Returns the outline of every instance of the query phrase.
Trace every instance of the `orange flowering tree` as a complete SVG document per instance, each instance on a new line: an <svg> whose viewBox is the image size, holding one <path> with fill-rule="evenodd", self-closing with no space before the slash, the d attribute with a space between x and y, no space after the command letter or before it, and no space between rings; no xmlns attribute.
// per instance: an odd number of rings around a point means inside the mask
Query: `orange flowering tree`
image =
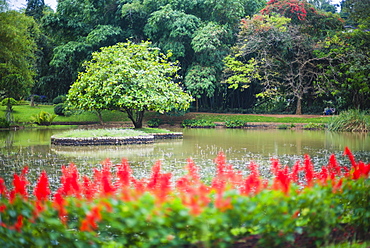
<svg viewBox="0 0 370 248"><path fill-rule="evenodd" d="M11 188L6 187L3 179L0 179L0 247L41 247L53 245L75 247L87 246L92 247L110 246L119 247L168 247L192 245L194 247L218 247L240 242L254 242L266 247L285 245L293 247L302 247L307 240L318 244L334 236L343 239L364 238L370 232L369 210L369 183L370 165L356 160L347 147L344 154L348 156L352 166L340 166L333 154L326 165L316 169L307 154L302 161L297 161L293 167L284 166L276 159L271 160L271 172L273 176L271 180L260 177L258 166L252 161L249 166L249 174L245 176L227 163L224 155L220 154L216 159L217 169L216 174L209 186L201 181L198 167L189 159L187 166L187 173L175 181L170 173L162 173L159 161L153 165L151 177L138 179L133 176L129 165L126 160L114 166L107 159L100 170L94 169L92 177L80 175L76 165L63 166L60 186L55 192L51 192L47 174L42 172L33 190L29 189L26 167L19 175L15 173Z"/></svg>

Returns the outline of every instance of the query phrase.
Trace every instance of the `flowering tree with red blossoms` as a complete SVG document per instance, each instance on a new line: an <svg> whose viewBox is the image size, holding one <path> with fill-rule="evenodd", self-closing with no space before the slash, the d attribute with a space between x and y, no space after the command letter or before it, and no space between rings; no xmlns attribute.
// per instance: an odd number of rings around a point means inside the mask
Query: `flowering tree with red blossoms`
<svg viewBox="0 0 370 248"><path fill-rule="evenodd" d="M305 156L303 162L297 161L292 168L280 164L279 160L273 159L271 164L272 179L261 178L256 164L251 161L249 175L245 176L227 163L224 155L220 153L216 159L217 169L211 184L207 185L201 181L198 168L191 159L187 161L187 174L174 181L171 173L162 173L160 162L155 163L150 178L135 179L126 159L114 167L108 159L103 164L102 170L95 169L92 178L79 175L77 165L62 166L61 186L54 193L50 191L48 178L46 172L42 172L33 191L34 197L28 195L27 168L20 175L14 174L13 189L9 191L0 177L0 247L34 246L39 247L54 245L77 247L85 246L94 247L108 246L127 247L171 247L176 246L213 247L232 243L245 242L258 236L258 243L266 248L284 244L294 247L302 245L301 235L312 235L316 243L320 243L339 232L341 239L366 236L370 230L369 211L360 210L368 208L370 164L356 161L350 150L346 148L344 154L348 156L351 166L340 166L333 154L330 158L327 165L315 170L309 155Z"/></svg>

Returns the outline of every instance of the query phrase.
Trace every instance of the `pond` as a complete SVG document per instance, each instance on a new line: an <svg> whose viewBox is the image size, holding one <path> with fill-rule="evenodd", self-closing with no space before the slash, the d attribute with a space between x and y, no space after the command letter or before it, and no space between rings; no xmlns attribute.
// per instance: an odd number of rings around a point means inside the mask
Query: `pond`
<svg viewBox="0 0 370 248"><path fill-rule="evenodd" d="M214 128L216 129L173 129L172 131L182 131L185 138L173 140L161 140L153 144L118 146L63 147L50 145L50 137L56 133L63 132L63 130L37 129L29 129L14 131L0 131L0 177L4 178L7 184L11 183L13 173L19 173L24 165L29 167L29 180L31 184L35 184L39 173L43 170L47 171L52 184L59 181L61 165L67 165L72 162L77 165L81 174L91 174L92 168L101 166L101 162L109 157L114 165L118 163L124 158L128 159L135 177L140 178L149 175L153 164L157 161L161 160L163 172L172 172L175 178L184 174L184 167L190 157L200 169L203 179L211 178L215 172L215 165L214 160L220 151L226 155L227 162L233 165L235 169L241 170L243 174L248 174L248 165L252 160L260 166L261 175L269 176L270 157L278 158L282 164L292 165L298 159L302 160L305 153L310 155L316 167L320 167L326 164L330 155L334 153L341 164L349 164L347 158L342 156L344 148L348 146L353 152L357 160L361 160L365 162L370 162L370 138L369 134L351 133L337 133L325 131L295 130L285 130L273 129L263 130Z"/></svg>

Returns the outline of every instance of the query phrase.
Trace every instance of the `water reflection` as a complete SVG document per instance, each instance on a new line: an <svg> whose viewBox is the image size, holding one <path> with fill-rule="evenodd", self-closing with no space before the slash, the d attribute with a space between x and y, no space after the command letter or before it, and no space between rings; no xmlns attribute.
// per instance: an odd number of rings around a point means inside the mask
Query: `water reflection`
<svg viewBox="0 0 370 248"><path fill-rule="evenodd" d="M0 131L0 176L5 178L9 183L14 172L19 172L24 165L29 165L31 174L36 174L45 169L48 173L53 175L53 180L58 181L60 166L73 162L77 164L83 173L90 173L92 167L99 167L101 161L107 158L111 159L113 163L119 163L122 158L127 158L137 177L147 176L151 167L157 160L162 160L162 167L165 172L173 172L176 177L185 173L183 169L187 159L192 158L201 169L204 177L210 177L214 172L214 159L220 151L224 152L229 163L233 164L235 168L247 173L247 166L252 160L258 163L267 173L270 162L268 158L275 157L280 159L282 164L292 164L298 159L302 159L304 154L309 154L318 167L327 162L328 156L333 153L337 155L339 160L347 163L346 159L341 156L345 147L350 147L358 160L370 162L370 139L368 134L350 133L336 133L323 131L289 130L258 130L236 129L178 129L173 131L182 131L184 135L183 140L166 140L146 145L112 146L72 147L50 146L50 136L64 130L36 130ZM36 177L31 181L35 183Z"/></svg>

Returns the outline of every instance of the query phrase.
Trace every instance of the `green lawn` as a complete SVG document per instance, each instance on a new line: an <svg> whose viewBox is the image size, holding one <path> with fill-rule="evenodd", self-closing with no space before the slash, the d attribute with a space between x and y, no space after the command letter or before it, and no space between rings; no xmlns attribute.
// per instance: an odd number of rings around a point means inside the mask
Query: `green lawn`
<svg viewBox="0 0 370 248"><path fill-rule="evenodd" d="M188 113L184 118L190 119L192 118L209 120L213 122L224 122L227 120L240 120L246 122L262 122L293 123L327 123L331 117L304 118L296 117L280 117L256 115L228 114L218 114L206 113L198 114ZM54 105L39 105L31 108L29 105L17 105L13 107L14 111L14 120L19 123L26 123L30 121L30 117L43 111L51 113L54 113ZM54 122L99 122L98 116L91 112L82 112L82 113L66 117L67 116L57 116L54 120ZM126 113L118 111L103 111L102 115L104 122L117 121L130 121ZM156 117L156 113L146 112L145 119L146 120ZM0 106L0 116L5 116L5 106Z"/></svg>
<svg viewBox="0 0 370 248"><path fill-rule="evenodd" d="M330 117L321 117L312 118L290 117L276 117L272 116L252 115L241 115L243 114L237 115L239 114L231 115L225 115L219 114L215 115L209 114L197 114L195 119L202 119L209 120L213 122L224 122L227 120L240 120L244 122L266 122L289 123L326 123L329 121Z"/></svg>
<svg viewBox="0 0 370 248"><path fill-rule="evenodd" d="M17 105L13 107L14 111L13 115L16 122L23 123L29 122L32 115L35 115L43 111L51 113L54 113L54 105L40 105L33 107L28 106L30 105ZM54 120L54 122L96 122L100 121L96 114L89 112L85 112L76 115L68 116L57 116ZM103 119L105 122L110 121L130 121L127 116L127 114L119 111L103 111ZM0 106L0 116L5 116L5 106Z"/></svg>

